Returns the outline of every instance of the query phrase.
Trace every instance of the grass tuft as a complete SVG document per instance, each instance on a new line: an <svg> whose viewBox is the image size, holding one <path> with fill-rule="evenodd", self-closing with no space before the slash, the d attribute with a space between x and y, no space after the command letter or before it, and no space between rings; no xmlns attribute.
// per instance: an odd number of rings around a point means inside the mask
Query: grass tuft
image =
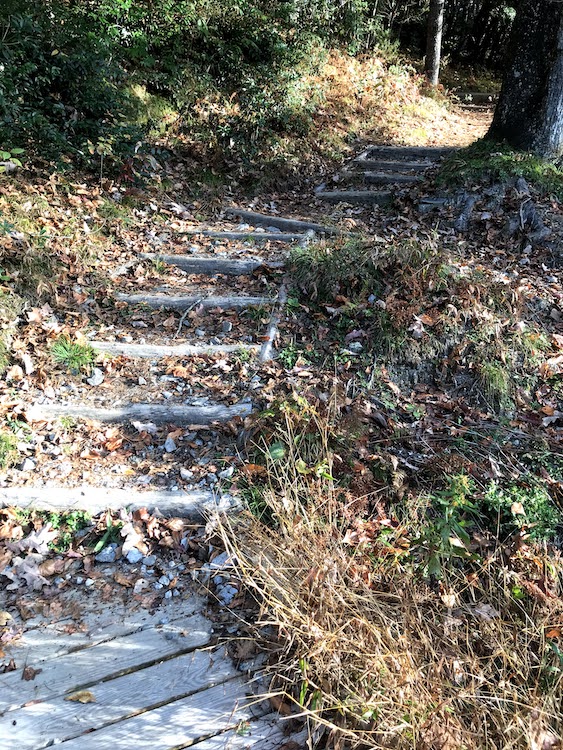
<svg viewBox="0 0 563 750"><path fill-rule="evenodd" d="M86 344L71 341L68 337L63 335L58 338L51 346L51 355L55 362L63 366L69 370L74 374L78 374L79 372L88 371L95 360L96 354L92 347Z"/></svg>

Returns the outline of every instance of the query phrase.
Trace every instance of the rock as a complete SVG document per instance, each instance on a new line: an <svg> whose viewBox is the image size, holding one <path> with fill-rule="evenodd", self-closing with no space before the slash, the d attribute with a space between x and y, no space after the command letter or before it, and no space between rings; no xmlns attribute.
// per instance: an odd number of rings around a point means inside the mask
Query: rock
<svg viewBox="0 0 563 750"><path fill-rule="evenodd" d="M102 563L111 563L115 562L117 553L117 543L112 543L102 549L99 554L95 555L95 561Z"/></svg>
<svg viewBox="0 0 563 750"><path fill-rule="evenodd" d="M138 379L138 385L147 385L147 381L143 376L139 376Z"/></svg>
<svg viewBox="0 0 563 750"><path fill-rule="evenodd" d="M211 485L217 484L218 480L218 479L217 475L212 473L208 473L206 477L207 483Z"/></svg>
<svg viewBox="0 0 563 750"><path fill-rule="evenodd" d="M231 321L229 320L224 320L222 323L222 332L224 333L228 333L232 331L233 325Z"/></svg>
<svg viewBox="0 0 563 750"><path fill-rule="evenodd" d="M196 337L197 335L200 339L201 338L205 337L206 333L205 330L201 329L196 329L195 331Z"/></svg>
<svg viewBox="0 0 563 750"><path fill-rule="evenodd" d="M221 603L226 606L230 605L235 597L238 593L238 589L234 585L227 584L227 585L219 587L216 592L218 598Z"/></svg>
<svg viewBox="0 0 563 750"><path fill-rule="evenodd" d="M167 599L171 599L173 594L171 590L167 590L164 595L164 598Z"/></svg>
<svg viewBox="0 0 563 750"><path fill-rule="evenodd" d="M183 467L181 467L180 470L180 475L182 479L187 480L191 479L194 475L194 472L190 471L190 470Z"/></svg>
<svg viewBox="0 0 563 750"><path fill-rule="evenodd" d="M231 466L219 472L218 475L220 479L227 479L231 478L234 472L234 468L235 467Z"/></svg>
<svg viewBox="0 0 563 750"><path fill-rule="evenodd" d="M363 346L361 342L355 341L348 343L348 349L353 352L355 353L359 353L363 350Z"/></svg>
<svg viewBox="0 0 563 750"><path fill-rule="evenodd" d="M169 578L167 576L163 575L158 579L158 581L159 583L163 585L161 586L168 586L170 582Z"/></svg>
<svg viewBox="0 0 563 750"><path fill-rule="evenodd" d="M176 451L177 447L175 442L174 441L171 437L167 437L167 438L164 444L164 450L169 453Z"/></svg>
<svg viewBox="0 0 563 750"><path fill-rule="evenodd" d="M35 471L36 466L35 462L29 458L25 458L21 465L20 466L20 470L23 472Z"/></svg>
<svg viewBox="0 0 563 750"><path fill-rule="evenodd" d="M147 567L153 567L156 563L156 556L154 555L148 555L150 556L145 556L143 559L143 564Z"/></svg>
<svg viewBox="0 0 563 750"><path fill-rule="evenodd" d="M140 593L147 588L149 584L148 583L145 578L139 578L135 583L134 587L133 588L133 592L134 594L138 594Z"/></svg>
<svg viewBox="0 0 563 750"><path fill-rule="evenodd" d="M90 377L85 380L90 386L95 387L101 385L104 381L104 374L100 368L94 368Z"/></svg>
<svg viewBox="0 0 563 750"><path fill-rule="evenodd" d="M131 564L135 564L140 563L144 556L137 548L133 548L127 553L126 557L127 561Z"/></svg>
<svg viewBox="0 0 563 750"><path fill-rule="evenodd" d="M89 588L95 585L95 580L91 578L87 578L85 582L85 586Z"/></svg>

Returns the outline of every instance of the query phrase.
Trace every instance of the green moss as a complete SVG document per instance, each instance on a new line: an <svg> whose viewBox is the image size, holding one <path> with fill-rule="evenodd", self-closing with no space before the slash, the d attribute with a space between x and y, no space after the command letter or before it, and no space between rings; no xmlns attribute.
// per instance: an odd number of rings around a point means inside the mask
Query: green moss
<svg viewBox="0 0 563 750"><path fill-rule="evenodd" d="M446 186L459 186L485 178L495 182L503 182L515 177L522 177L543 193L555 195L558 199L563 199L563 171L552 162L543 160L529 153L515 151L507 145L489 140L483 139L464 149L456 152L444 162L437 177L437 183Z"/></svg>
<svg viewBox="0 0 563 750"><path fill-rule="evenodd" d="M16 463L19 458L19 453L17 448L18 442L17 437L12 433L5 431L0 432L0 469L5 470Z"/></svg>

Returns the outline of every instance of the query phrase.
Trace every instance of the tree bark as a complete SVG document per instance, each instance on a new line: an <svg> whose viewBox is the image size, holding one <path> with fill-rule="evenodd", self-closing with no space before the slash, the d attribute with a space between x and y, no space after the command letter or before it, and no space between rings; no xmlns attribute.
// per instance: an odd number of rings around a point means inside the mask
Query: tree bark
<svg viewBox="0 0 563 750"><path fill-rule="evenodd" d="M444 18L444 12L445 0L430 0L430 5L428 21L427 47L425 69L428 80L434 86L438 85L441 53L442 34Z"/></svg>
<svg viewBox="0 0 563 750"><path fill-rule="evenodd" d="M530 151L544 158L554 158L563 154L563 2L559 0L521 0L512 33L509 65L504 79L500 97L488 137L506 141L516 149Z"/></svg>

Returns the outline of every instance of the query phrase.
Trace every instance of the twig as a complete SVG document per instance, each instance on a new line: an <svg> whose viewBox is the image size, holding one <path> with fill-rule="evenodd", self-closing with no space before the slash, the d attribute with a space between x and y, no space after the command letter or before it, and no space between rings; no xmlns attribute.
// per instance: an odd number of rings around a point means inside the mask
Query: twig
<svg viewBox="0 0 563 750"><path fill-rule="evenodd" d="M201 303L204 298L205 297L201 297L201 298L197 300L188 307L181 316L179 324L176 332L173 337L175 340L180 333L186 318L189 312L195 307Z"/></svg>

